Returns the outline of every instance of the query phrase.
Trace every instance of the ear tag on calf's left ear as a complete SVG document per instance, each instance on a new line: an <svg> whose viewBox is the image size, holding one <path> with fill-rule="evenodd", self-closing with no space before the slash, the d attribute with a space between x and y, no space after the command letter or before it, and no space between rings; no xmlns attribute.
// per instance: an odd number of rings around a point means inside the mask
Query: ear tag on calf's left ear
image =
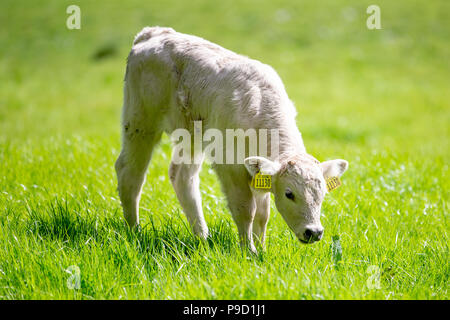
<svg viewBox="0 0 450 320"><path fill-rule="evenodd" d="M336 189L342 185L342 184L338 176L333 176L335 177L331 177L327 179L326 180L326 184L328 192L330 192Z"/></svg>
<svg viewBox="0 0 450 320"><path fill-rule="evenodd" d="M271 187L271 175L266 175L262 174L258 171L253 178L252 182L252 186L256 189L270 189Z"/></svg>

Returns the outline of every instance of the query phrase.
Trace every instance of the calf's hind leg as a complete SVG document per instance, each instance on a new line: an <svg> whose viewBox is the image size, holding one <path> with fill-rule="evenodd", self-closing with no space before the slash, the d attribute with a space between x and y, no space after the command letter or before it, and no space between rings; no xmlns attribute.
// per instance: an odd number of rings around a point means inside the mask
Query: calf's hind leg
<svg viewBox="0 0 450 320"><path fill-rule="evenodd" d="M126 123L123 134L123 143L121 152L115 164L118 182L118 189L123 209L124 217L130 227L136 227L139 223L139 204L142 187L145 181L145 177L147 169L152 153L154 147L158 142L161 136L161 132L154 131L150 129L139 128Z"/></svg>
<svg viewBox="0 0 450 320"><path fill-rule="evenodd" d="M203 213L199 185L199 172L201 168L201 164L176 164L172 161L169 168L169 176L177 197L190 224L194 234L205 240L208 235L208 228L205 221Z"/></svg>

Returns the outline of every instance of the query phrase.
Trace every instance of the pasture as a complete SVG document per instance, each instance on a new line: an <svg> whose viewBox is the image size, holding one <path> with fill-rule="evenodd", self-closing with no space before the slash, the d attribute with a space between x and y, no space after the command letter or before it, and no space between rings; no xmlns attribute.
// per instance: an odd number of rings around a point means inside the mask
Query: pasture
<svg viewBox="0 0 450 320"><path fill-rule="evenodd" d="M0 24L0 299L448 299L449 276L448 219L449 182L450 58L450 3L446 1L376 1L381 9L381 30L368 30L366 8L375 1L213 1L205 0L179 1L32 1L2 0ZM124 225L113 164L120 152L120 119L126 58L136 33L148 25L169 26L183 33L195 34L234 51L271 65L279 74L298 111L297 123L308 151L321 161L339 158L349 160L349 168L342 178L343 186L326 196L320 218L325 231L322 241L305 246L296 239L272 203L265 250L256 256L240 250L237 231L214 173L206 163L201 173L202 206L212 236L205 242L194 239L167 176L172 147L165 135L151 162L141 200L141 231L132 232ZM74 3L81 8L81 30L68 30L66 7Z"/></svg>

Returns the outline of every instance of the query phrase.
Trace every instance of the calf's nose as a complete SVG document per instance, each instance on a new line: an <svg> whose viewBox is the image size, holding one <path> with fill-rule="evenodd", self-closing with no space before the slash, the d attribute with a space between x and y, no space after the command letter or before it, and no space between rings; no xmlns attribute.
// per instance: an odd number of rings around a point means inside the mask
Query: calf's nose
<svg viewBox="0 0 450 320"><path fill-rule="evenodd" d="M306 229L304 233L304 237L307 242L312 242L319 241L322 237L324 228L309 228L307 229Z"/></svg>

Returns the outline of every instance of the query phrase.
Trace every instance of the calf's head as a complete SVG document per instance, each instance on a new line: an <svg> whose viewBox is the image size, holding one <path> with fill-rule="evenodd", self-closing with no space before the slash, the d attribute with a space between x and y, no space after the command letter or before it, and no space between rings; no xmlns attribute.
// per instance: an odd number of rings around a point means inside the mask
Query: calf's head
<svg viewBox="0 0 450 320"><path fill-rule="evenodd" d="M288 225L302 243L310 243L318 241L322 238L324 228L322 226L320 222L320 213L322 202L327 191L325 180L330 177L340 176L348 169L348 162L340 159L327 161L321 163L310 155L304 154L291 157L281 163L281 164L262 157L250 157L245 159L245 165L247 169L252 176L259 172L263 174L267 174L272 176L272 181L271 192L273 192L276 206L278 210Z"/></svg>

